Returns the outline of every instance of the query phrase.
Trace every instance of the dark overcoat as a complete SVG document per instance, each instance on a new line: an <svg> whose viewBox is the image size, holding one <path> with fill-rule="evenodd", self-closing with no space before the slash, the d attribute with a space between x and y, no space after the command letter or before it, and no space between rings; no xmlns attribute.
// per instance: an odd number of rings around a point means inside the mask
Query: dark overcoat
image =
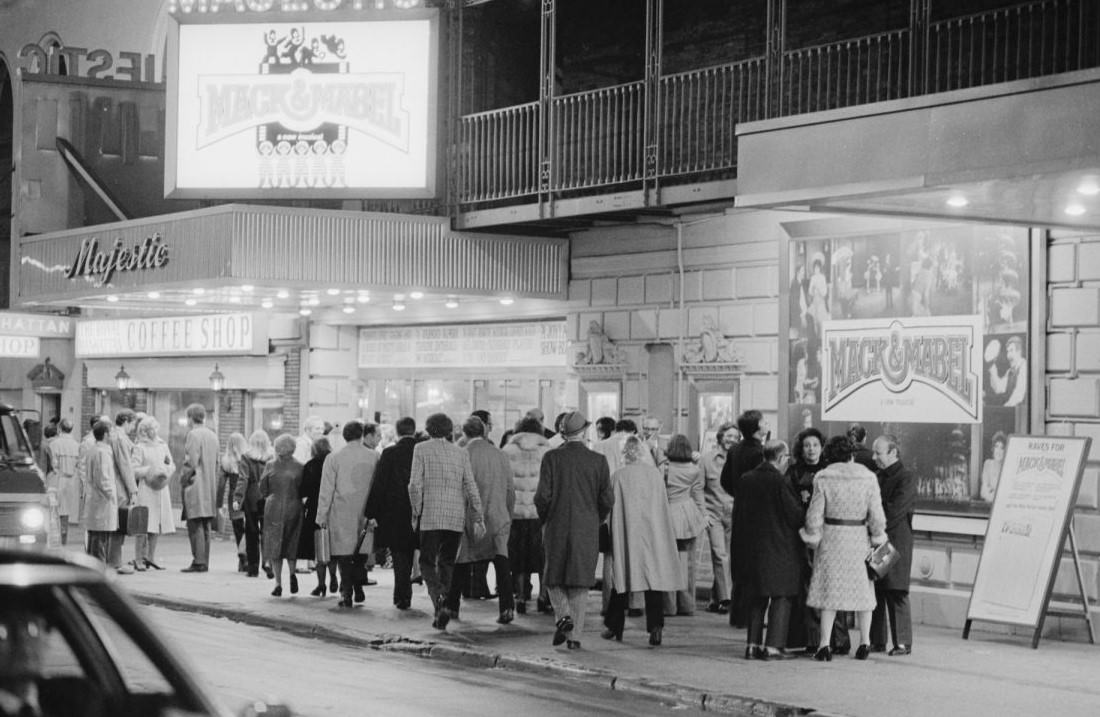
<svg viewBox="0 0 1100 717"><path fill-rule="evenodd" d="M887 590L909 591L913 549L912 518L916 499L917 487L916 476L902 465L900 460L877 473L886 521L886 532L890 541L899 552L899 560L879 582L880 587Z"/></svg>
<svg viewBox="0 0 1100 717"><path fill-rule="evenodd" d="M416 438L412 436L403 436L393 445L383 450L377 465L373 482L366 506L366 517L377 521L378 526L375 532L375 548L389 548L394 551L410 553L418 547L417 535L411 524L412 511L408 490Z"/></svg>
<svg viewBox="0 0 1100 717"><path fill-rule="evenodd" d="M300 495L303 501L303 517L299 540L298 559L306 559L311 560L315 558L315 548L314 535L322 469L325 456L311 458L303 467Z"/></svg>
<svg viewBox="0 0 1100 717"><path fill-rule="evenodd" d="M746 551L747 538L745 512L744 508L740 506L737 497L738 485L742 476L746 473L758 467L763 461L763 444L758 440L750 436L733 446L729 453L720 478L721 485L734 500L731 531L730 561L732 574L735 581L740 582L747 579L746 569L749 564L749 556Z"/></svg>
<svg viewBox="0 0 1100 717"><path fill-rule="evenodd" d="M799 593L802 582L805 549L798 532L804 520L804 511L789 482L773 464L765 462L756 469L741 476L735 501L743 506L747 545L746 586L750 594L763 597L793 596Z"/></svg>
<svg viewBox="0 0 1100 717"><path fill-rule="evenodd" d="M535 505L544 530L545 563L542 578L547 586L588 588L594 584L598 550L598 526L610 513L614 500L607 461L604 456L589 449L578 441L568 441L559 447L548 451L542 458L539 481L535 496Z"/></svg>

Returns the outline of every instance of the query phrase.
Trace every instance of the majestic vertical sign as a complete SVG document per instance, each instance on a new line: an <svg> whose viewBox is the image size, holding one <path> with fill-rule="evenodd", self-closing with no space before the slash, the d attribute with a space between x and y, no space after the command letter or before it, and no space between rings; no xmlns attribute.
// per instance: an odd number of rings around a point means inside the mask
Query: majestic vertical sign
<svg viewBox="0 0 1100 717"><path fill-rule="evenodd" d="M886 421L976 423L981 422L982 390L981 316L945 316L941 317L915 317L824 322L822 336L822 415L825 420L877 420Z"/></svg>
<svg viewBox="0 0 1100 717"><path fill-rule="evenodd" d="M436 14L420 12L398 20L302 23L184 24L177 27L168 56L175 61L169 76L169 156L166 164L168 197L295 197L386 196L421 197L434 195L436 99Z"/></svg>

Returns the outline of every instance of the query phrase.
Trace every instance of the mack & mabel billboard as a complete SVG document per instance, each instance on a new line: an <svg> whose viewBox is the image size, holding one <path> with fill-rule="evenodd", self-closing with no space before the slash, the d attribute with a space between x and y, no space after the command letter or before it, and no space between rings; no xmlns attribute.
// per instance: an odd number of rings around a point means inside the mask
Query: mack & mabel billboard
<svg viewBox="0 0 1100 717"><path fill-rule="evenodd" d="M350 22L254 22L231 24L179 24L169 39L167 197L277 198L310 197L429 197L435 194L436 140L437 13L409 13L401 18Z"/></svg>

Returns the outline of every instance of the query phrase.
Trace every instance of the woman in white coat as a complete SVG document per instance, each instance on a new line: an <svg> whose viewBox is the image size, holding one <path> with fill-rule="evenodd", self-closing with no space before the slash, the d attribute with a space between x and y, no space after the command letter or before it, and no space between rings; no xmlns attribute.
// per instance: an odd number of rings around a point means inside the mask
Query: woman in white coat
<svg viewBox="0 0 1100 717"><path fill-rule="evenodd" d="M155 551L159 534L175 533L172 503L167 486L169 476L175 472L175 465L167 445L158 435L159 425L155 418L148 416L141 420L136 430L137 443L134 450L135 468L134 473L138 486L137 505L147 507L149 512L147 533L135 537L134 569L140 571L148 568L163 569L155 560Z"/></svg>

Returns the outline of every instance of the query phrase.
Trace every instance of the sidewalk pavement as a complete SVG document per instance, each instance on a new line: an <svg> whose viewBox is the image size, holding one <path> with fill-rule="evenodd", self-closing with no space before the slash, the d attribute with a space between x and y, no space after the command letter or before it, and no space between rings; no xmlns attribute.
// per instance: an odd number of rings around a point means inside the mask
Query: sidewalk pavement
<svg viewBox="0 0 1100 717"><path fill-rule="evenodd" d="M991 716L1034 715L1094 715L1100 712L1100 646L1044 639L1037 650L1030 649L1030 638L984 631L979 622L965 642L958 631L914 625L915 652L906 658L875 654L865 663L842 655L825 664L807 658L778 662L744 661L745 633L730 627L725 617L698 610L694 617L667 617L662 647L649 648L643 618L629 618L622 643L600 639L599 592L592 591L581 651L552 648L553 618L535 613L534 602L508 626L497 625L497 600L464 601L459 618L443 632L431 628L431 606L424 587L414 586L413 608L403 613L392 606L392 570L375 569L370 574L379 584L365 588L367 601L348 610L336 608L337 597L316 598L308 594L316 586L316 575L299 574L300 592L291 596L285 575L283 598L271 597L273 581L236 572L237 558L231 540L214 542L209 573L181 574L191 560L186 536L182 533L160 537L157 561L168 569L116 577L139 602L217 616L332 641L447 660L474 667L492 667L539 672L571 680L582 680L715 712L745 715L841 715L875 717L882 715ZM132 556L132 539L126 540L125 555ZM69 538L79 546L79 533Z"/></svg>

